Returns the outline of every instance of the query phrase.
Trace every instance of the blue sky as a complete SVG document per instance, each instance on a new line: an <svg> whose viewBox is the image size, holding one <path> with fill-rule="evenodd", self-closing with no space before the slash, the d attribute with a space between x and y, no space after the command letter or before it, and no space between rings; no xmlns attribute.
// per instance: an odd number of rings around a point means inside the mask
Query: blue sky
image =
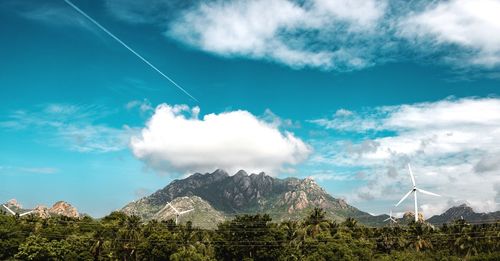
<svg viewBox="0 0 500 261"><path fill-rule="evenodd" d="M129 0L73 1L81 8L197 98L196 103L122 46L62 1L7 1L0 2L0 58L0 102L0 201L16 198L28 208L39 204L50 205L61 199L94 216L101 216L194 171L211 172L216 168L262 170L276 176L314 177L332 196L345 198L355 206L372 213L386 213L410 185L404 164L411 162L422 186L445 196L440 198L423 198L422 209L426 215L437 213L458 202L466 201L479 211L497 211L500 191L497 137L500 133L498 88L500 83L500 39L490 32L500 29L500 23L491 10L499 10L499 1L425 1L410 5L402 1L255 1L209 2L148 0L141 5ZM409 209L408 205L395 210L399 213Z"/></svg>

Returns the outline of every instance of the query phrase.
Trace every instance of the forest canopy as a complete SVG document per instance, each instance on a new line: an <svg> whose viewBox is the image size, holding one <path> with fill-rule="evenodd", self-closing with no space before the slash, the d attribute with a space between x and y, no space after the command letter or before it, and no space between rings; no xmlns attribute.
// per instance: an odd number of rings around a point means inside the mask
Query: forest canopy
<svg viewBox="0 0 500 261"><path fill-rule="evenodd" d="M485 224L471 224L463 220L457 220L451 224L436 227L420 222L411 222L407 225L389 224L384 227L369 227L359 224L355 219L349 218L340 223L327 219L323 210L317 207L305 220L274 223L268 215L243 215L219 224L216 230L209 230L193 227L191 222L177 226L173 220L159 222L154 220L145 223L135 216L128 216L120 212L114 212L100 220L88 217L72 218L61 216L44 219L33 216L19 217L0 214L0 260L7 260L374 260L500 260L500 222Z"/></svg>

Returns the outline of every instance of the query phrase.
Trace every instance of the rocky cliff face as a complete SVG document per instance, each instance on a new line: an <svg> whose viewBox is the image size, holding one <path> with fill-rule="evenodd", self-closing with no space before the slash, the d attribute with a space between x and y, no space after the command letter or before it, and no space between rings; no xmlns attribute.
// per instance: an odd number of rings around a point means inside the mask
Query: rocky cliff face
<svg viewBox="0 0 500 261"><path fill-rule="evenodd" d="M48 210L50 214L59 215L76 218L80 216L76 208L74 207L70 204L66 202L62 201L58 201Z"/></svg>
<svg viewBox="0 0 500 261"><path fill-rule="evenodd" d="M37 205L33 210L33 214L39 217L43 218L47 218L51 217L51 215L48 208L47 207L42 205Z"/></svg>
<svg viewBox="0 0 500 261"><path fill-rule="evenodd" d="M308 178L304 179L291 178L281 179L270 177L264 173L254 174L249 174L242 170L231 176L221 169L211 173L202 174L196 173L184 179L174 181L164 188L149 196L128 204L122 210L123 212L140 216L146 220L158 218L158 212L169 202L174 202L179 198L186 197L191 198L195 196L207 204L221 216L230 217L238 214L255 213L268 213L275 221L294 219L300 219L307 215L315 207L320 207L324 209L329 217L339 220L343 220L347 217L362 217L367 219L374 217L347 204L344 200L336 199L331 196L313 180Z"/></svg>

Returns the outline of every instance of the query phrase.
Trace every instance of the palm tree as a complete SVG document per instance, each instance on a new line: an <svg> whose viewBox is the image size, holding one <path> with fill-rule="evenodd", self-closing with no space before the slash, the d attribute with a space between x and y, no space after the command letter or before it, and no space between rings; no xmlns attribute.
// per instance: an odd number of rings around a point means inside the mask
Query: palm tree
<svg viewBox="0 0 500 261"><path fill-rule="evenodd" d="M414 221L410 224L409 228L410 232L410 237L414 238L413 239L413 244L417 252L426 249L431 249L434 247L429 239L429 230L427 225L423 223L419 222L414 222Z"/></svg>
<svg viewBox="0 0 500 261"><path fill-rule="evenodd" d="M136 250L140 239L142 235L142 231L141 220L138 216L128 216L125 220L122 228L119 234L121 235L119 238L124 241L123 248L125 254L124 258L130 257L134 256L137 261Z"/></svg>
<svg viewBox="0 0 500 261"><path fill-rule="evenodd" d="M101 253L103 244L105 239L105 231L101 228L97 228L93 235L93 241L94 241L91 247L91 252L93 256L95 261L98 261Z"/></svg>
<svg viewBox="0 0 500 261"><path fill-rule="evenodd" d="M314 208L311 214L307 217L305 221L306 231L307 235L311 236L312 238L316 238L317 235L323 231L328 230L330 223L326 220L325 216L326 214L324 210L320 208Z"/></svg>

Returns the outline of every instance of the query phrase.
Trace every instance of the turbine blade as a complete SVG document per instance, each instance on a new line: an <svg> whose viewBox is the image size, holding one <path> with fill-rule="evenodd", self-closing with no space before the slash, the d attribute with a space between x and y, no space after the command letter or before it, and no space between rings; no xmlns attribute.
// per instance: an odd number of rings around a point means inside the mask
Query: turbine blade
<svg viewBox="0 0 500 261"><path fill-rule="evenodd" d="M34 211L30 211L23 213L19 215L21 217L32 213Z"/></svg>
<svg viewBox="0 0 500 261"><path fill-rule="evenodd" d="M4 205L2 205L3 207L9 211L12 215L16 215L16 213L6 206Z"/></svg>
<svg viewBox="0 0 500 261"><path fill-rule="evenodd" d="M417 188L417 192L418 191L424 194L435 196L441 196L439 195L434 193L421 189Z"/></svg>
<svg viewBox="0 0 500 261"><path fill-rule="evenodd" d="M416 184L414 176L412 172L412 170L410 165L408 162L408 167L412 182L413 186L416 186Z"/></svg>
<svg viewBox="0 0 500 261"><path fill-rule="evenodd" d="M385 222L389 220L390 220L390 218L386 218L388 219L382 220Z"/></svg>
<svg viewBox="0 0 500 261"><path fill-rule="evenodd" d="M167 203L162 209L157 212L158 213L159 213L165 210L169 205Z"/></svg>
<svg viewBox="0 0 500 261"><path fill-rule="evenodd" d="M405 195L404 196L395 206L396 208L399 204L400 206L400 203L404 201L413 191L414 190L411 190Z"/></svg>
<svg viewBox="0 0 500 261"><path fill-rule="evenodd" d="M189 210L180 212L179 214L181 215L192 211L195 209L191 209Z"/></svg>
<svg viewBox="0 0 500 261"><path fill-rule="evenodd" d="M171 203L170 205L170 201L168 204L178 215L179 211L174 207L173 206Z"/></svg>

